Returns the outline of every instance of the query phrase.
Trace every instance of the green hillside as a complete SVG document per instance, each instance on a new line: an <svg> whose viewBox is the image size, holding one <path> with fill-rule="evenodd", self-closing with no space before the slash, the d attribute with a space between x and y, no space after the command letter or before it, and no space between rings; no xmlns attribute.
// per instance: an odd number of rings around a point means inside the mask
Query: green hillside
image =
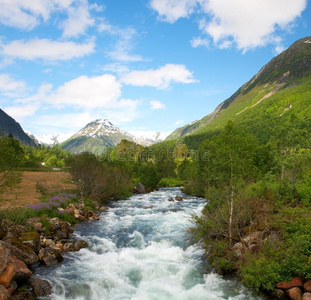
<svg viewBox="0 0 311 300"><path fill-rule="evenodd" d="M266 140L267 136L271 133L271 126L276 123L283 122L295 115L301 120L309 121L311 113L309 106L311 95L311 42L310 44L311 37L307 37L296 42L288 49L273 59L256 74L250 81L245 84L229 98L219 105L214 112L197 121L176 130L167 138L169 140L184 137L190 137L185 139L187 141L204 140L208 134L214 133L224 128L229 120L234 120L238 126L244 125L248 127L249 131L259 135L259 138ZM265 133L266 137L262 137L262 133L265 126L268 132Z"/></svg>

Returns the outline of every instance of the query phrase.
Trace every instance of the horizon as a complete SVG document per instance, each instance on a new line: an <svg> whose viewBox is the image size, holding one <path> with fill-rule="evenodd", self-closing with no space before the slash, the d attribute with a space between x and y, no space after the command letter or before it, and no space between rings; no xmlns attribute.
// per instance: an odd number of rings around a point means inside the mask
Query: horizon
<svg viewBox="0 0 311 300"><path fill-rule="evenodd" d="M61 1L57 0L26 3L18 0L12 4L0 0L3 8L0 13L0 27L2 31L0 42L0 108L20 123L23 129L37 136L75 132L97 119L107 119L118 127L129 132L156 132L167 133L203 117L210 113L222 102L228 98L274 57L286 49L294 42L309 35L311 11L307 0L285 1L213 0L171 0L125 1L71 0Z"/></svg>

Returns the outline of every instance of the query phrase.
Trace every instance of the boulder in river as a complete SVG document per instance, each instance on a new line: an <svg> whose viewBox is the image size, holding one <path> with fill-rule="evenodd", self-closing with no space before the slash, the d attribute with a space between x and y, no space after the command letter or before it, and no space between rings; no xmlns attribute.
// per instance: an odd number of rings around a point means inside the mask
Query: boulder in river
<svg viewBox="0 0 311 300"><path fill-rule="evenodd" d="M47 247L48 248L44 248L39 251L39 255L38 255L41 262L48 266L52 266L57 264L62 261L63 261L63 257L61 254L61 250L57 248Z"/></svg>
<svg viewBox="0 0 311 300"><path fill-rule="evenodd" d="M30 281L30 283L37 297L46 297L52 294L52 287L50 283L46 280L44 280L40 278L32 278Z"/></svg>

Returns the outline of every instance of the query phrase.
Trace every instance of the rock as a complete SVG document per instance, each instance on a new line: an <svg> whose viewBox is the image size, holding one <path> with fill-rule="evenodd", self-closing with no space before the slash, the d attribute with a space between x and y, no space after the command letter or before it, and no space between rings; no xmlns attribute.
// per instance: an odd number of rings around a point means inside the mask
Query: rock
<svg viewBox="0 0 311 300"><path fill-rule="evenodd" d="M82 240L70 240L72 241L67 241L63 246L63 250L69 252L73 252L78 251L83 248L88 248L88 243L86 241Z"/></svg>
<svg viewBox="0 0 311 300"><path fill-rule="evenodd" d="M5 270L6 266L9 261L9 251L2 248L0 244L0 274Z"/></svg>
<svg viewBox="0 0 311 300"><path fill-rule="evenodd" d="M257 231L253 232L248 235L241 240L249 247L252 244L257 243L261 241L262 241L264 233L261 231Z"/></svg>
<svg viewBox="0 0 311 300"><path fill-rule="evenodd" d="M104 211L108 210L108 208L104 206L101 206L99 209L99 211L103 212Z"/></svg>
<svg viewBox="0 0 311 300"><path fill-rule="evenodd" d="M278 289L287 290L296 287L302 288L303 287L303 283L300 277L293 277L291 281L287 282L277 283L276 286Z"/></svg>
<svg viewBox="0 0 311 300"><path fill-rule="evenodd" d="M173 198L169 198L168 201L173 202L174 202L174 199Z"/></svg>
<svg viewBox="0 0 311 300"><path fill-rule="evenodd" d="M13 293L17 288L18 286L16 282L15 281L11 281L11 282L8 288L7 289L10 294L14 294Z"/></svg>
<svg viewBox="0 0 311 300"><path fill-rule="evenodd" d="M288 290L285 291L287 292L285 292L288 297L292 300L302 300L302 292L300 288L296 287L292 288Z"/></svg>
<svg viewBox="0 0 311 300"><path fill-rule="evenodd" d="M280 300L284 300L286 299L286 295L285 295L284 291L283 291L279 289L275 289L272 293L272 296Z"/></svg>
<svg viewBox="0 0 311 300"><path fill-rule="evenodd" d="M7 263L6 267L0 276L0 284L6 288L9 286L15 274L15 271L14 264L10 263Z"/></svg>
<svg viewBox="0 0 311 300"><path fill-rule="evenodd" d="M28 290L23 287L20 288L22 289L16 289L18 290L14 292L14 297L10 299L17 300L36 300L36 297L34 292ZM1 297L0 299L1 300Z"/></svg>
<svg viewBox="0 0 311 300"><path fill-rule="evenodd" d="M46 248L44 248L39 251L39 258L41 262L48 266L52 266L57 264L63 260L60 249L56 248L48 247Z"/></svg>
<svg viewBox="0 0 311 300"><path fill-rule="evenodd" d="M176 201L183 201L183 198L181 196L177 195L175 198Z"/></svg>
<svg viewBox="0 0 311 300"><path fill-rule="evenodd" d="M240 242L236 243L233 247L233 251L234 255L238 258L241 258L243 255L244 250L245 252L245 248L242 242Z"/></svg>
<svg viewBox="0 0 311 300"><path fill-rule="evenodd" d="M13 244L4 241L0 241L0 245L4 248L9 250L11 255L16 257L23 261L25 264L29 265L37 263L39 260L33 249L26 245L25 245L20 241Z"/></svg>
<svg viewBox="0 0 311 300"><path fill-rule="evenodd" d="M12 298L9 292L4 286L0 285L0 300L11 300Z"/></svg>
<svg viewBox="0 0 311 300"><path fill-rule="evenodd" d="M46 280L45 280L38 278L32 278L30 281L30 283L33 289L36 296L39 297L46 297L52 294L52 287L50 283Z"/></svg>
<svg viewBox="0 0 311 300"><path fill-rule="evenodd" d="M138 182L135 190L137 194L144 194L146 193L144 185L140 182Z"/></svg>
<svg viewBox="0 0 311 300"><path fill-rule="evenodd" d="M59 218L55 217L55 218L50 219L49 224L50 222L50 230L52 231L56 231L61 228L61 222Z"/></svg>
<svg viewBox="0 0 311 300"><path fill-rule="evenodd" d="M304 291L309 292L311 292L311 280L309 280L305 282L303 286L304 290Z"/></svg>
<svg viewBox="0 0 311 300"><path fill-rule="evenodd" d="M55 245L54 241L51 239L46 239L44 238L42 242L42 245L46 247L54 247Z"/></svg>
<svg viewBox="0 0 311 300"><path fill-rule="evenodd" d="M20 260L13 256L11 256L10 259L11 262L14 266L15 270L15 274L13 278L16 281L23 281L29 279L32 275L32 273L28 268L24 262Z"/></svg>
<svg viewBox="0 0 311 300"><path fill-rule="evenodd" d="M43 226L44 225L40 222L38 222L33 225L33 226L35 230L35 231L40 232L42 232Z"/></svg>
<svg viewBox="0 0 311 300"><path fill-rule="evenodd" d="M21 234L21 238L24 244L32 248L36 253L39 251L40 247L40 236L38 232L25 232Z"/></svg>
<svg viewBox="0 0 311 300"><path fill-rule="evenodd" d="M156 207L154 206L144 206L143 209L154 209Z"/></svg>
<svg viewBox="0 0 311 300"><path fill-rule="evenodd" d="M308 293L304 293L302 299L303 300L311 300L311 293L307 292Z"/></svg>
<svg viewBox="0 0 311 300"><path fill-rule="evenodd" d="M70 232L61 230L57 230L59 231L56 231L55 235L55 239L57 240L68 239L70 236Z"/></svg>

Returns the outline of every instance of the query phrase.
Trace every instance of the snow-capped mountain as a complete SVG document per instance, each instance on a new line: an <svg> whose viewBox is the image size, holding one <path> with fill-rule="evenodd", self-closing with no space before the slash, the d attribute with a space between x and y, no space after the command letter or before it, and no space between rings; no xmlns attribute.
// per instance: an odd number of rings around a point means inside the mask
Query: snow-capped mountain
<svg viewBox="0 0 311 300"><path fill-rule="evenodd" d="M74 132L68 132L70 133L66 133L52 134L36 136L35 139L39 144L48 145L46 146L52 145L56 145L61 143L67 140L74 135Z"/></svg>
<svg viewBox="0 0 311 300"><path fill-rule="evenodd" d="M144 146L149 146L156 143L163 141L170 133L171 132L163 132L145 131L129 131L129 133L133 135L135 138L135 142Z"/></svg>
<svg viewBox="0 0 311 300"><path fill-rule="evenodd" d="M148 146L154 143L162 140L162 135L159 133L149 132L147 137L142 135L141 132L135 132L138 134L134 136L134 134L121 129L112 124L109 120L105 119L98 119L89 123L79 131L61 144L61 147L66 150L75 153L79 153L85 151L92 152L98 154L105 152L107 148L115 147L119 143L124 139L140 144L144 146Z"/></svg>

